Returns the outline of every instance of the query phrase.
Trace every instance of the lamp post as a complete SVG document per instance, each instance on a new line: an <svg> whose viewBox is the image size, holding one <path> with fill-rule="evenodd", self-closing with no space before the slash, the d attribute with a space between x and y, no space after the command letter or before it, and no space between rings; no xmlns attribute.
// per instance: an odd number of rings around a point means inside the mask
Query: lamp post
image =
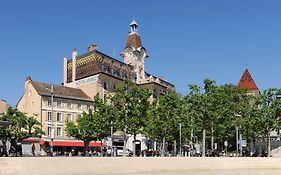
<svg viewBox="0 0 281 175"><path fill-rule="evenodd" d="M179 150L180 154L180 158L182 155L182 137L181 139L182 135L182 124L180 121L179 130L180 128L179 138L180 144L179 142L180 148Z"/></svg>
<svg viewBox="0 0 281 175"><path fill-rule="evenodd" d="M113 121L111 121L111 156L112 158L114 154L113 153L114 149L113 151Z"/></svg>
<svg viewBox="0 0 281 175"><path fill-rule="evenodd" d="M54 114L53 110L54 94L54 89L52 84L51 87L51 91L49 88L45 88L50 91L51 95L51 140L50 151L50 155L53 156L53 146L54 134L53 119L54 115L52 114Z"/></svg>

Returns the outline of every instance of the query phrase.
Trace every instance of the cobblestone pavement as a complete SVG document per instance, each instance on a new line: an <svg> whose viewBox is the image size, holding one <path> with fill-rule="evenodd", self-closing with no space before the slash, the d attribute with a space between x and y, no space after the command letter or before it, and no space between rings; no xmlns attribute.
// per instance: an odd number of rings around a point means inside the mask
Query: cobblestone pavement
<svg viewBox="0 0 281 175"><path fill-rule="evenodd" d="M149 157L145 158L132 158L134 157L126 158L109 158L89 157L85 158L81 157L22 157L20 158L0 158L0 174L3 175L74 175L119 175L193 175L217 175L215 174L224 175L263 175L267 174L274 175L281 174L281 158L189 158L185 157L181 158L178 157L162 158Z"/></svg>

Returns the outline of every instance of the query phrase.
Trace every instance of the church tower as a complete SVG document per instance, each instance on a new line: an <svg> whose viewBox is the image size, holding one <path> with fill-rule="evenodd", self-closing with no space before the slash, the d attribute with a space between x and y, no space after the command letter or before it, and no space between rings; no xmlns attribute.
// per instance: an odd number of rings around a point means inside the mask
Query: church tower
<svg viewBox="0 0 281 175"><path fill-rule="evenodd" d="M239 82L238 83L238 87L239 87L246 90L250 93L256 96L259 95L259 90L255 83L255 82L250 73L248 69L246 68Z"/></svg>
<svg viewBox="0 0 281 175"><path fill-rule="evenodd" d="M127 41L126 46L124 50L121 54L121 55L124 59L124 61L125 63L130 65L133 66L134 73L136 74L136 83L139 84L145 82L145 74L144 63L146 58L148 57L146 49L143 47L140 36L139 35L137 32L138 25L136 21L134 20L130 23L131 31L129 32Z"/></svg>

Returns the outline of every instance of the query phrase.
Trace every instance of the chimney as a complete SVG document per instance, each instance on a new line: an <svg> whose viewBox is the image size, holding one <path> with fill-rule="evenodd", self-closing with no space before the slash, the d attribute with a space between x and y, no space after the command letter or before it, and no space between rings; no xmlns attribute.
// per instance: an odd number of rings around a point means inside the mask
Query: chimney
<svg viewBox="0 0 281 175"><path fill-rule="evenodd" d="M28 81L32 81L32 78L29 76L27 76L25 80L25 82Z"/></svg>
<svg viewBox="0 0 281 175"><path fill-rule="evenodd" d="M66 86L67 82L67 57L64 57L64 74L63 81L64 79L63 85Z"/></svg>
<svg viewBox="0 0 281 175"><path fill-rule="evenodd" d="M95 44L93 44L88 47L88 52L94 51L98 49L98 46Z"/></svg>
<svg viewBox="0 0 281 175"><path fill-rule="evenodd" d="M32 80L33 79L29 76L28 75L25 79L25 90L24 90L26 94L28 90L28 86L29 84Z"/></svg>
<svg viewBox="0 0 281 175"><path fill-rule="evenodd" d="M76 63L77 53L77 49L75 48L72 53L72 82L74 82L76 78Z"/></svg>

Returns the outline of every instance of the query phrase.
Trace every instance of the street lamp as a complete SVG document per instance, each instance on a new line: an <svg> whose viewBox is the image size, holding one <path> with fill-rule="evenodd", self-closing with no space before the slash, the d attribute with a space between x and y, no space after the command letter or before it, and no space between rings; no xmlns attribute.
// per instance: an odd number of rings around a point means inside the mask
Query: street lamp
<svg viewBox="0 0 281 175"><path fill-rule="evenodd" d="M182 124L180 121L179 130L180 128L179 138L180 144L179 142L180 146L180 150L179 148L180 156L181 158L182 154L182 137L181 139L182 135Z"/></svg>
<svg viewBox="0 0 281 175"><path fill-rule="evenodd" d="M53 146L54 134L53 119L54 115L52 114L54 114L53 110L54 94L54 89L52 84L51 87L51 91L49 88L45 88L51 93L51 137L50 152L51 156L53 156Z"/></svg>
<svg viewBox="0 0 281 175"><path fill-rule="evenodd" d="M112 158L114 154L113 153L113 121L111 121L111 156Z"/></svg>

